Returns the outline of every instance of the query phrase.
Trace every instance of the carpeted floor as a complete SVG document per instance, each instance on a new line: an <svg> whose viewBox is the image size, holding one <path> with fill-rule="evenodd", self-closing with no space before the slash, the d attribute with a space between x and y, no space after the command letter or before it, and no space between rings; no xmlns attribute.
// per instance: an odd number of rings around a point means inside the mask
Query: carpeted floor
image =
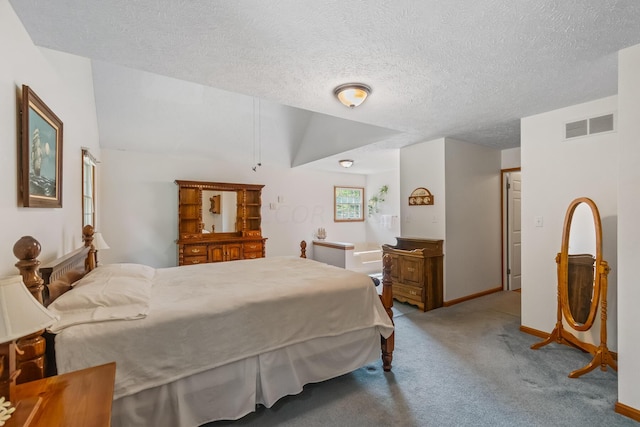
<svg viewBox="0 0 640 427"><path fill-rule="evenodd" d="M577 379L567 378L568 373L587 364L591 356L572 348L553 343L538 350L530 350L530 345L540 341L536 337L520 332L520 292L500 292L449 307L423 313L408 305L395 302L396 346L392 373L383 373L379 361L349 374L321 383L307 385L300 395L284 397L269 409L263 407L239 420L210 423L209 427L228 426L476 426L638 426L637 422L613 412L617 397L617 374L611 370L603 372L598 369Z"/></svg>

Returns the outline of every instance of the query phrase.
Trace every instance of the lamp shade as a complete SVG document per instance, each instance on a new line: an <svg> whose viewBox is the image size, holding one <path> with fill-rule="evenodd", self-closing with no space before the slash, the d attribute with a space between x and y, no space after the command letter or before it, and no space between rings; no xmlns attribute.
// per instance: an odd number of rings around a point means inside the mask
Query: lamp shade
<svg viewBox="0 0 640 427"><path fill-rule="evenodd" d="M52 313L48 310L35 299L24 284L20 275L16 275L6 278L0 279L0 343L9 342L28 335L50 326L57 320L57 316Z"/></svg>
<svg viewBox="0 0 640 427"><path fill-rule="evenodd" d="M100 232L94 233L93 238L94 236L93 244L95 248L95 249L99 250L110 249L110 248L102 236L103 235Z"/></svg>
<svg viewBox="0 0 640 427"><path fill-rule="evenodd" d="M350 83L336 87L334 91L335 95L341 103L350 108L354 108L362 104L371 92L371 88L366 85L358 83Z"/></svg>

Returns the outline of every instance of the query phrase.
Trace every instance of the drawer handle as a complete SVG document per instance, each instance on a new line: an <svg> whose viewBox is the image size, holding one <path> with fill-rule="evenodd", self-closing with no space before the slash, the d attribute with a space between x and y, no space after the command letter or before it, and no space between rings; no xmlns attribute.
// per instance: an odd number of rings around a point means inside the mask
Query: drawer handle
<svg viewBox="0 0 640 427"><path fill-rule="evenodd" d="M194 248L190 251L193 253L199 253L200 251L200 249L196 248Z"/></svg>
<svg viewBox="0 0 640 427"><path fill-rule="evenodd" d="M412 272L416 270L413 268L407 268L407 271Z"/></svg>
<svg viewBox="0 0 640 427"><path fill-rule="evenodd" d="M252 259L256 258L256 255L255 254L251 254L250 253L249 258Z"/></svg>
<svg viewBox="0 0 640 427"><path fill-rule="evenodd" d="M415 291L410 291L410 294L415 295L417 295L417 292Z"/></svg>
<svg viewBox="0 0 640 427"><path fill-rule="evenodd" d="M198 260L192 260L192 264L198 264L201 262Z"/></svg>
<svg viewBox="0 0 640 427"><path fill-rule="evenodd" d="M257 245L253 244L255 245L249 245L250 250L251 249L253 249L257 248Z"/></svg>

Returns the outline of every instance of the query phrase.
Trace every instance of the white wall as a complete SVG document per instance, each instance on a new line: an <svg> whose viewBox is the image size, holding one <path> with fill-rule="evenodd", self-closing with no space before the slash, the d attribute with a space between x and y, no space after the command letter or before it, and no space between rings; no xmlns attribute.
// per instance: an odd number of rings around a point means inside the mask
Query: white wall
<svg viewBox="0 0 640 427"><path fill-rule="evenodd" d="M0 183L0 240L3 246L0 258L0 277L17 273L12 247L21 236L30 235L38 239L42 247L41 261L46 262L82 245L81 236L81 147L87 147L97 155L98 138L90 63L86 59L35 47L7 0L0 0L0 167L4 178ZM63 208L18 208L17 181L17 145L19 130L18 106L23 84L29 85L63 122Z"/></svg>
<svg viewBox="0 0 640 427"><path fill-rule="evenodd" d="M402 148L400 152L400 180L401 188L400 199L401 229L403 237L420 237L434 239L445 239L446 221L445 172L445 140L442 138L435 140L421 143ZM409 206L408 201L411 191L421 187L427 188L434 197L434 204L425 206Z"/></svg>
<svg viewBox="0 0 640 427"><path fill-rule="evenodd" d="M365 186L365 175L315 172L299 168L294 169L273 167L266 163L254 173L249 166L238 164L223 158L206 158L199 156L173 156L114 150L102 150L99 168L102 177L100 191L102 203L102 218L100 230L112 249L100 252L100 258L106 262L138 262L156 267L173 266L177 264L177 253L175 241L177 237L177 190L176 179L259 184L265 185L262 192L262 233L266 238L266 256L299 255L299 241L306 240L309 244L317 227L325 227L328 240L358 242L366 240L365 222L334 223L333 218L333 186ZM308 255L312 258L312 245L308 244Z"/></svg>
<svg viewBox="0 0 640 427"><path fill-rule="evenodd" d="M446 302L496 288L501 286L501 232L500 213L501 209L500 186L501 152L493 149L448 138L445 142L446 219L446 238L445 274L446 282L444 297Z"/></svg>
<svg viewBox="0 0 640 427"><path fill-rule="evenodd" d="M521 165L521 150L520 146L515 148L507 149L501 151L501 169L508 169L519 168Z"/></svg>
<svg viewBox="0 0 640 427"><path fill-rule="evenodd" d="M640 331L637 326L638 303L640 299L640 288L636 269L640 262L640 202L638 198L638 189L640 185L640 145L637 140L640 132L640 45L620 51L619 58L619 93L618 97L619 153L617 161L618 169L618 320L619 363L618 401L640 412Z"/></svg>
<svg viewBox="0 0 640 427"><path fill-rule="evenodd" d="M367 200L378 193L381 187L385 185L388 186L388 192L385 197L385 201L379 204L379 212L366 217L366 237L368 242L373 242L381 244L389 244L393 245L397 244L396 237L401 235L400 220L400 192L401 192L399 171L397 170L367 175L366 180L365 196ZM400 150L393 153L393 161L399 167Z"/></svg>
<svg viewBox="0 0 640 427"><path fill-rule="evenodd" d="M501 152L477 145L447 138L434 140L405 147L400 152L400 172L401 192L400 199L402 236L444 239L444 268L444 300L449 301L498 287L501 283L500 214L500 184ZM424 206L408 206L408 197L418 187L426 187L434 195L434 205Z"/></svg>
<svg viewBox="0 0 640 427"><path fill-rule="evenodd" d="M603 258L608 261L612 269L609 275L608 310L609 347L614 351L617 347L617 234L617 188L618 166L617 154L619 136L618 132L598 134L565 141L563 137L564 123L617 111L617 96L602 99L525 118L521 122L522 178L522 325L545 332L551 332L557 319L557 282L555 257L560 249L566 210L571 201L579 197L589 197L597 204L602 221L603 231ZM575 334L583 341L599 344L599 317L591 331ZM534 223L535 217L543 217L543 227L536 227Z"/></svg>

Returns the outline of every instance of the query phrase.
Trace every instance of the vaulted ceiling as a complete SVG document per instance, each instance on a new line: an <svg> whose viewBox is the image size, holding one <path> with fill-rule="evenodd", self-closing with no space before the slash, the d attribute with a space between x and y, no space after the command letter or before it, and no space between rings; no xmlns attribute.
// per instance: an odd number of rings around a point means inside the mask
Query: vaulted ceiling
<svg viewBox="0 0 640 427"><path fill-rule="evenodd" d="M519 118L617 93L617 50L640 43L640 2L633 0L543 0L394 0L278 0L109 0L9 0L37 46L91 58L101 147L142 151L187 152L289 166L308 165L335 171L338 157L351 156L380 171L374 159L386 150L444 136L501 149L519 146ZM372 94L362 106L351 110L337 102L332 91L339 84L356 81L372 86ZM353 172L368 173L365 166Z"/></svg>

